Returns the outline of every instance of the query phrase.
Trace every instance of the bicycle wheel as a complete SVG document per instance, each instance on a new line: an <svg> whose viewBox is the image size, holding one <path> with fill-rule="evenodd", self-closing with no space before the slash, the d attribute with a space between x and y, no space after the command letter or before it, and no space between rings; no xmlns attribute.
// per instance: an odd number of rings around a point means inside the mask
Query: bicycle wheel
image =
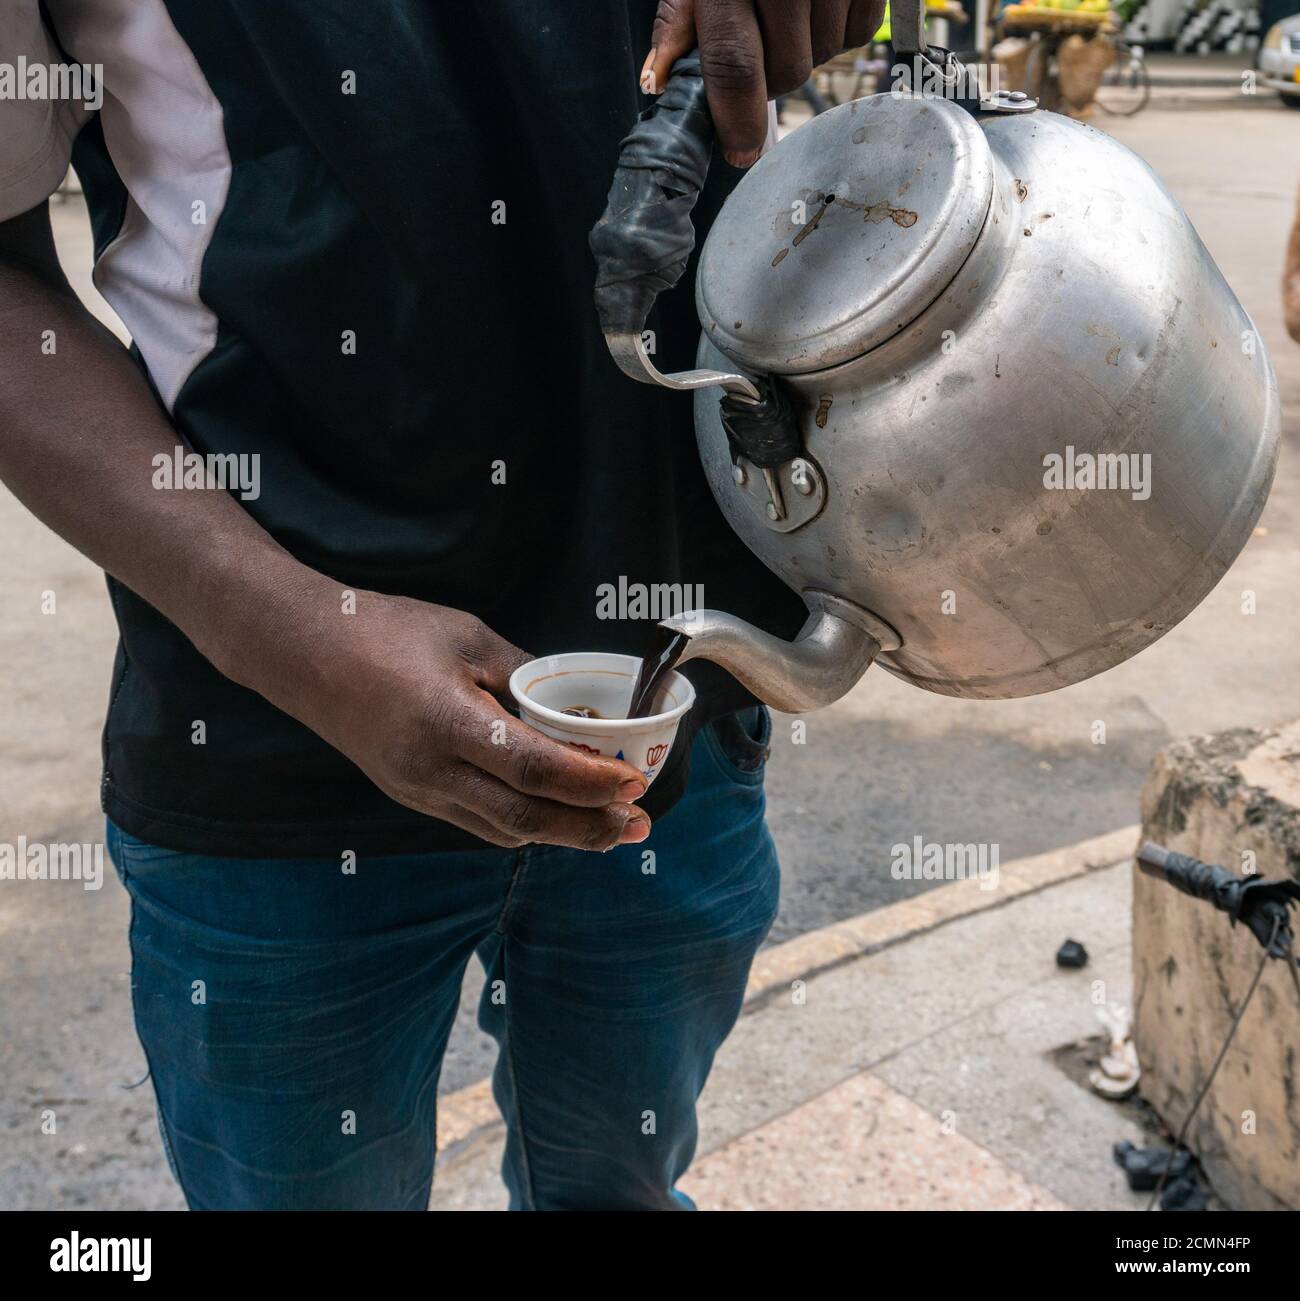
<svg viewBox="0 0 1300 1301"><path fill-rule="evenodd" d="M1148 70L1143 58L1131 55L1127 58L1116 62L1104 75L1095 97L1096 104L1106 113L1117 116L1133 116L1146 106L1151 96L1151 84Z"/></svg>

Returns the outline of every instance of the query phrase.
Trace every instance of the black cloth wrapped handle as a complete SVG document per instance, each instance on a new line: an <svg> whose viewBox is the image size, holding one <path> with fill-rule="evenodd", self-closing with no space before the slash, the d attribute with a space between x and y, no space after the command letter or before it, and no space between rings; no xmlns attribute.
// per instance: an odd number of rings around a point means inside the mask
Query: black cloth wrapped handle
<svg viewBox="0 0 1300 1301"><path fill-rule="evenodd" d="M605 212L590 233L589 243L598 267L594 299L604 334L640 334L659 293L675 285L685 271L696 242L691 215L707 177L715 137L697 50L675 62L668 83L654 104L642 114L632 132L624 139Z"/></svg>

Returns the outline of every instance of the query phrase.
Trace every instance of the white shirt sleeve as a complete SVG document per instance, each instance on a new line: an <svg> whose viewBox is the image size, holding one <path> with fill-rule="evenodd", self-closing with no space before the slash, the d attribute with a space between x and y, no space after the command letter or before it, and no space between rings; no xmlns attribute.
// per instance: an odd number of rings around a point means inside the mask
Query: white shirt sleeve
<svg viewBox="0 0 1300 1301"><path fill-rule="evenodd" d="M41 204L60 185L67 171L74 139L90 115L84 101L51 98L51 67L67 62L42 22L38 0L1 0L0 5L0 221L15 217Z"/></svg>

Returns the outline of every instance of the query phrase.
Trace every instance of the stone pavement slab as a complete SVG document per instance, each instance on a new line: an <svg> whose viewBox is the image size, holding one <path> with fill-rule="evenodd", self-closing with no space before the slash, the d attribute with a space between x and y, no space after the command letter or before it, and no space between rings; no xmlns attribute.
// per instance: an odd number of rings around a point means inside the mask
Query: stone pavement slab
<svg viewBox="0 0 1300 1301"><path fill-rule="evenodd" d="M761 1128L739 1138L699 1162L680 1185L699 1205L720 1210L1042 1210L1066 1208L1054 1196L1030 1183L1003 1162L870 1073L865 1071Z"/></svg>

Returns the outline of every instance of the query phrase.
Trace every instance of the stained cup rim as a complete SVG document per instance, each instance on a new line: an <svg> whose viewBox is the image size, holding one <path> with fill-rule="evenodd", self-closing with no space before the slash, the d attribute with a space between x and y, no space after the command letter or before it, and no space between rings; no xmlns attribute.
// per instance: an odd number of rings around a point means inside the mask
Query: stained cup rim
<svg viewBox="0 0 1300 1301"><path fill-rule="evenodd" d="M554 677L559 675L552 667L557 661L601 659L610 662L610 669L574 668L570 672L610 672L634 679L640 663L640 657L608 652L566 652L538 657L518 667L509 678L509 691L521 710L549 723L582 734L605 736L653 731L678 722L695 704L696 693L689 679L676 670L672 670L668 680L679 695L684 691L684 697L673 709L638 719L591 719L563 713L541 704L526 694L525 683L531 684L539 677Z"/></svg>

